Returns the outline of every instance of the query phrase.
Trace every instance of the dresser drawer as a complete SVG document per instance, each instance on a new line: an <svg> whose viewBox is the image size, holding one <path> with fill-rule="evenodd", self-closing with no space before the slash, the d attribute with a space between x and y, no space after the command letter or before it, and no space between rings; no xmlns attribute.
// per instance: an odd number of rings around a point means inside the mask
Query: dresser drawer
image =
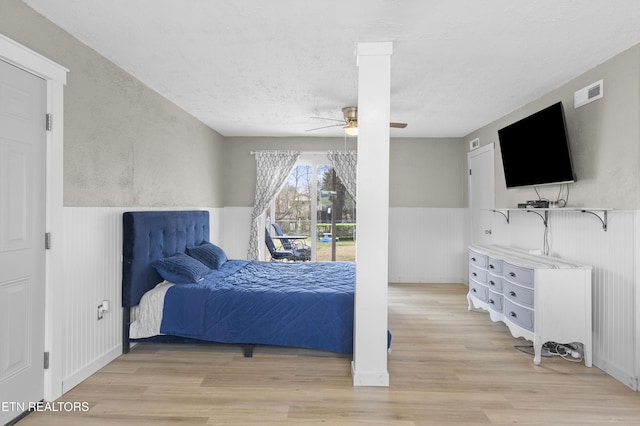
<svg viewBox="0 0 640 426"><path fill-rule="evenodd" d="M534 271L531 269L520 267L504 262L503 265L503 276L507 279L516 283L529 287L534 287Z"/></svg>
<svg viewBox="0 0 640 426"><path fill-rule="evenodd" d="M534 290L517 285L505 280L503 283L503 295L507 298L519 304L524 305L528 307L534 307Z"/></svg>
<svg viewBox="0 0 640 426"><path fill-rule="evenodd" d="M506 297L504 300L504 312L505 318L519 326L530 331L534 332L534 311L530 309L517 305L512 302Z"/></svg>
<svg viewBox="0 0 640 426"><path fill-rule="evenodd" d="M493 273L488 273L487 278L487 284L491 290L502 293L503 285L502 283L503 281L501 276L497 276L492 274Z"/></svg>
<svg viewBox="0 0 640 426"><path fill-rule="evenodd" d="M491 258L493 257L488 257L488 264L487 268L490 272L501 275L502 273L502 260Z"/></svg>
<svg viewBox="0 0 640 426"><path fill-rule="evenodd" d="M481 283L485 284L487 281L487 271L485 270L472 265L469 265L469 273L470 279L472 279Z"/></svg>
<svg viewBox="0 0 640 426"><path fill-rule="evenodd" d="M470 250L469 255L469 263L473 265L475 265L479 267L484 268L487 266L488 258L486 255L480 254Z"/></svg>
<svg viewBox="0 0 640 426"><path fill-rule="evenodd" d="M486 303L488 296L488 292L489 294L488 288L484 285L477 282L473 280L470 280L469 285L469 292L476 298Z"/></svg>
<svg viewBox="0 0 640 426"><path fill-rule="evenodd" d="M494 292L489 289L487 301L488 304L491 309L496 312L501 313L503 312L503 295L499 293Z"/></svg>

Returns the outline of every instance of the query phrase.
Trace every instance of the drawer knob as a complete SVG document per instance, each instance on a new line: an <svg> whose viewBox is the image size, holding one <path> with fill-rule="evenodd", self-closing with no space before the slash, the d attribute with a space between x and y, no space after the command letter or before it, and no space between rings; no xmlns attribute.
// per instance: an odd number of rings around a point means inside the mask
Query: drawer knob
<svg viewBox="0 0 640 426"><path fill-rule="evenodd" d="M512 311L510 313L509 311L509 316L515 318L517 317L516 313Z"/></svg>
<svg viewBox="0 0 640 426"><path fill-rule="evenodd" d="M491 269L495 269L494 265L490 264L489 267Z"/></svg>
<svg viewBox="0 0 640 426"><path fill-rule="evenodd" d="M516 277L516 274L514 272L510 272L509 275L511 277Z"/></svg>
<svg viewBox="0 0 640 426"><path fill-rule="evenodd" d="M493 299L489 299L488 302L490 304L495 304L494 300Z"/></svg>
<svg viewBox="0 0 640 426"><path fill-rule="evenodd" d="M474 273L473 271L472 276L477 277L477 273L475 271Z"/></svg>
<svg viewBox="0 0 640 426"><path fill-rule="evenodd" d="M491 280L489 282L490 285L495 286L495 282Z"/></svg>
<svg viewBox="0 0 640 426"><path fill-rule="evenodd" d="M475 293L477 292L476 288L472 288L472 290L471 291Z"/></svg>
<svg viewBox="0 0 640 426"><path fill-rule="evenodd" d="M517 296L515 292L514 291L510 291L509 294L509 295L514 297Z"/></svg>
<svg viewBox="0 0 640 426"><path fill-rule="evenodd" d="M470 259L474 262L477 260L475 259L477 258L473 257Z"/></svg>

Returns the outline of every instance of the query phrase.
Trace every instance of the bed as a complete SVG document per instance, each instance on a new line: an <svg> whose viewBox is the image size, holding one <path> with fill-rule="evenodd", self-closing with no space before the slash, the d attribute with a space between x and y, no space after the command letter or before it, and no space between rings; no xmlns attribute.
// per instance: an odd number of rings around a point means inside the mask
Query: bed
<svg viewBox="0 0 640 426"><path fill-rule="evenodd" d="M207 211L154 211L150 212L124 212L123 217L123 266L122 289L123 323L123 353L129 352L131 341L160 341L164 342L203 341L238 345L244 348L247 357L255 345L265 345L303 348L349 354L353 346L353 313L355 265L349 262L268 262L227 259L223 250L209 242L209 215Z"/></svg>

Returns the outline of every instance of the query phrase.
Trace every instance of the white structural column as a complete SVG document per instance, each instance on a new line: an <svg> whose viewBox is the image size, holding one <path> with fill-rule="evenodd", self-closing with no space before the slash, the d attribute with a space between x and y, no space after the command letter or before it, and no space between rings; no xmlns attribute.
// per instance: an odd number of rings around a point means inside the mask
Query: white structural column
<svg viewBox="0 0 640 426"><path fill-rule="evenodd" d="M392 51L392 42L377 43L357 43L357 60L359 71L358 94L358 151L357 182L358 236L356 250L356 272L354 328L354 352L352 364L353 386L389 386L389 377L387 366L387 340L388 318L387 314L388 260L389 182L390 62Z"/></svg>

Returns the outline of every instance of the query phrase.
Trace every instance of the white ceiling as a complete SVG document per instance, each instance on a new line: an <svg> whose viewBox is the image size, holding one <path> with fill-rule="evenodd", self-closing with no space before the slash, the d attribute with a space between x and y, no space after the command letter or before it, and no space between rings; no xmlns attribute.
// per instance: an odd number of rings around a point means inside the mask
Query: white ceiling
<svg viewBox="0 0 640 426"><path fill-rule="evenodd" d="M392 137L461 137L532 101L640 41L640 2L636 0L544 0L526 1L504 0L232 0L23 0L40 13L224 136L342 136L341 127L312 132L304 130L333 123L310 118L314 116L342 119L341 108L357 104L357 72L355 50L357 42L393 41L391 96L391 120L410 123L406 129L392 129Z"/></svg>

